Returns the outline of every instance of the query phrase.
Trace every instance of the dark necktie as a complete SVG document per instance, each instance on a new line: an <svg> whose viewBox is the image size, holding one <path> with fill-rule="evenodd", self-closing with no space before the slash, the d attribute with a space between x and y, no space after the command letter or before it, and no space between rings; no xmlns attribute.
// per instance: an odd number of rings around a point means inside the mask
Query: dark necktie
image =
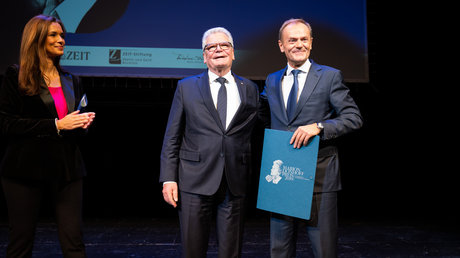
<svg viewBox="0 0 460 258"><path fill-rule="evenodd" d="M289 95L287 103L287 114L289 122L293 117L296 109L297 102L298 88L298 77L297 77L300 71L301 70L292 70L292 73L294 78L294 82Z"/></svg>
<svg viewBox="0 0 460 258"><path fill-rule="evenodd" d="M215 80L218 81L221 85L221 86L218 92L217 105L217 110L221 120L224 129L226 128L226 124L227 106L227 93L225 85L226 79L222 77L220 77Z"/></svg>

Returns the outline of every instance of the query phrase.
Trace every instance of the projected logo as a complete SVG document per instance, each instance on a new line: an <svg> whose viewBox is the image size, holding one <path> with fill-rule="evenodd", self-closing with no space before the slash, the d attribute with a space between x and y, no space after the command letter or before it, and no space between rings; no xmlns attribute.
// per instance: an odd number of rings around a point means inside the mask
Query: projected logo
<svg viewBox="0 0 460 258"><path fill-rule="evenodd" d="M203 51L199 49L181 49L135 48L126 48L113 46L109 47L85 46L75 46L67 45L64 55L61 60L61 65L68 66L106 67L130 67L153 68L197 68L201 69L206 67L203 61L195 63L195 62L190 63L182 60L177 60L178 53L183 53L184 56L196 56Z"/></svg>
<svg viewBox="0 0 460 258"><path fill-rule="evenodd" d="M121 50L119 49L109 49L109 63L112 64L121 64Z"/></svg>

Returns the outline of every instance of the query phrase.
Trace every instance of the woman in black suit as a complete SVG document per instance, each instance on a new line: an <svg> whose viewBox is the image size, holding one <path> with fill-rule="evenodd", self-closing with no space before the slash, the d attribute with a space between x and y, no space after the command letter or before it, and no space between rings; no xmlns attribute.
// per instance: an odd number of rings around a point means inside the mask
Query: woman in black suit
<svg viewBox="0 0 460 258"><path fill-rule="evenodd" d="M30 257L32 253L35 229L39 214L40 202L44 192L53 192L58 228L59 238L64 257L85 257L85 247L82 240L81 225L82 191L82 178L86 174L81 154L77 144L78 136L84 134L96 115L91 112L83 113L77 109L83 94L79 81L76 77L62 70L59 64L65 44L65 30L61 21L51 16L39 15L32 18L26 25L22 36L19 66L9 66L6 72L0 90L0 128L2 135L8 140L5 154L0 164L0 174L3 188L7 203L10 227L7 257Z"/></svg>

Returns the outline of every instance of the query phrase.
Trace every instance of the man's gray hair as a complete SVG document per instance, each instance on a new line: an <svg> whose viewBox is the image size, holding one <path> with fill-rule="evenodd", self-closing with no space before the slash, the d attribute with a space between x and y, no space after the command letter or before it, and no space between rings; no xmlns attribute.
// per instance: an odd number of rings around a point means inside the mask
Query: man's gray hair
<svg viewBox="0 0 460 258"><path fill-rule="evenodd" d="M212 34L219 33L223 33L227 35L229 39L229 41L232 45L234 49L234 45L233 40L231 33L226 29L222 27L216 27L208 30L203 34L202 41L202 49L203 51L206 44L206 39Z"/></svg>

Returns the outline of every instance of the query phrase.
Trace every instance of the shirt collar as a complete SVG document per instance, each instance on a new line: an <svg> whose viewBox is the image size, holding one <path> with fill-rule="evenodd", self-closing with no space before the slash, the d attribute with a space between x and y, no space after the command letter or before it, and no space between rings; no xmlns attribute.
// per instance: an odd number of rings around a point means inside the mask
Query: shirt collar
<svg viewBox="0 0 460 258"><path fill-rule="evenodd" d="M220 77L220 76L217 75L209 70L208 71L208 75L210 83L215 81L216 79ZM223 77L228 81L226 82L231 82L233 78L231 72L230 70L228 73L221 77Z"/></svg>
<svg viewBox="0 0 460 258"><path fill-rule="evenodd" d="M303 73L308 73L309 69L310 69L311 63L309 59L307 59L307 61L300 67L296 69L299 70ZM294 71L294 68L293 68L288 64L287 66L286 75L290 75L293 69Z"/></svg>

